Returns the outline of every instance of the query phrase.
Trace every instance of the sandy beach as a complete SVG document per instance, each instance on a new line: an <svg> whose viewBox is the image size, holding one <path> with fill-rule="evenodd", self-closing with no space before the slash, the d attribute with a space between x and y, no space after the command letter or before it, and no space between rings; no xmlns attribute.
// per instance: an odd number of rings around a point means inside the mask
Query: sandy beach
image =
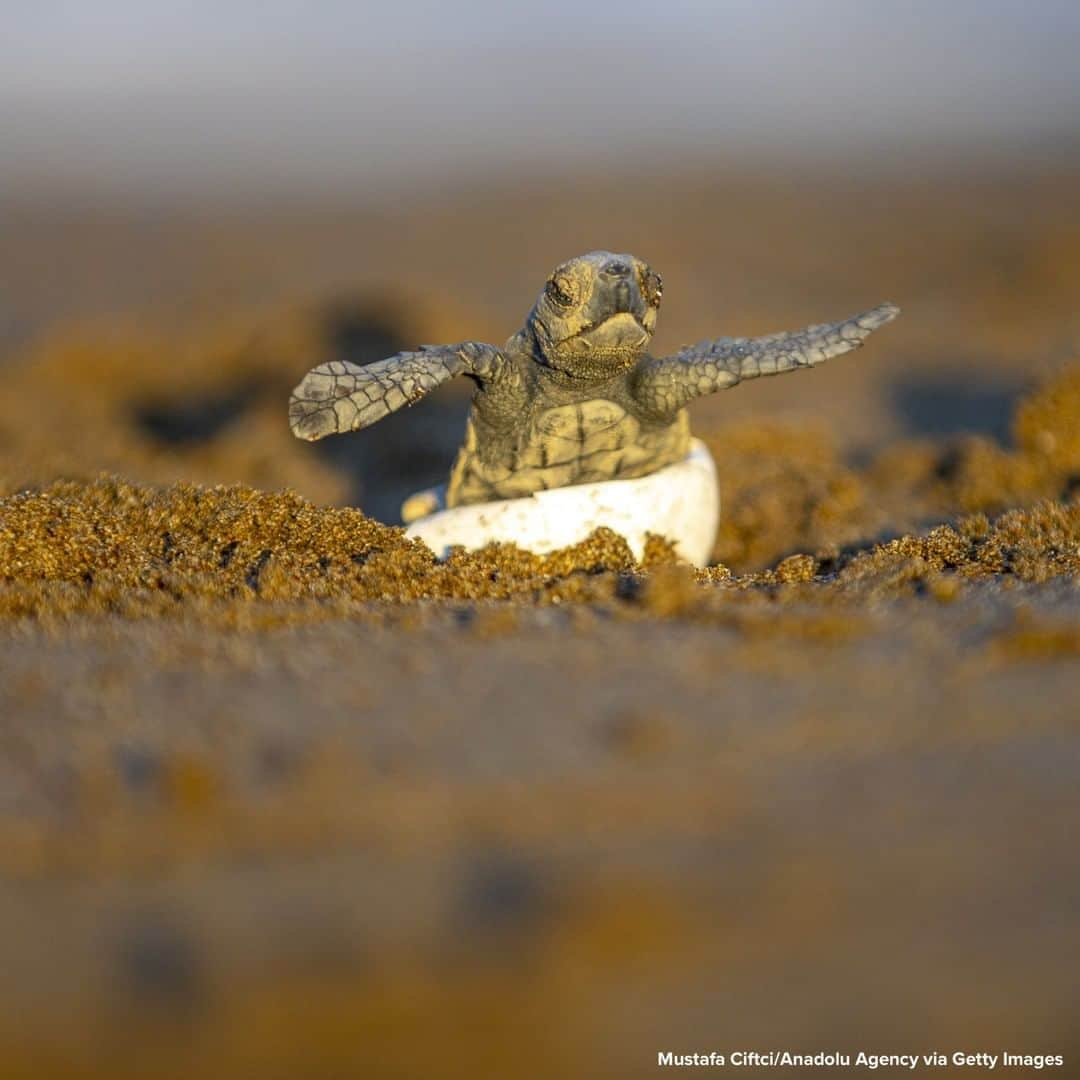
<svg viewBox="0 0 1080 1080"><path fill-rule="evenodd" d="M178 1076L651 1075L659 1050L998 1050L1078 1057L1077 1012L1080 621L1080 191L1077 173L952 173L888 179L748 175L729 168L643 175L616 188L586 172L532 186L494 180L433 199L152 213L26 202L7 217L0 425L0 1066L5 1077ZM469 388L456 383L365 432L308 446L289 435L287 393L310 365L333 356L365 363L425 342L507 338L558 260L602 245L641 253L666 276L658 349L721 334L759 334L840 317L889 298L904 314L861 351L812 371L746 385L694 405L691 425L717 458L723 510L711 566L695 572L658 539L640 564L612 532L546 557L503 546L440 561L401 530L396 508L408 493L444 479L464 424Z"/></svg>

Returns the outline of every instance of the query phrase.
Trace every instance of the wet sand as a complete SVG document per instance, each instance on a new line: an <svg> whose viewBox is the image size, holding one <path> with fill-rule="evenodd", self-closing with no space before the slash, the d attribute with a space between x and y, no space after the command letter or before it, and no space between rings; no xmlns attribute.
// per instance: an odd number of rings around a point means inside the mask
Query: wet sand
<svg viewBox="0 0 1080 1080"><path fill-rule="evenodd" d="M23 271L14 286L0 406L0 1045L4 1076L89 1075L650 1075L658 1052L754 1049L1059 1053L1077 1061L1077 702L1080 698L1080 368L1077 363L1080 238L1075 176L816 188L727 177L609 198L587 180L533 195L534 251L514 257L523 195L499 192L454 204L177 222L22 214L13 224ZM724 513L712 567L693 572L657 541L639 566L612 533L544 558L503 547L439 562L389 522L401 496L442 476L459 435L468 392L457 386L367 432L315 448L290 439L283 406L296 376L327 355L373 360L404 344L510 334L551 262L584 248L608 245L641 252L666 273L661 349L709 335L786 329L892 298L905 314L861 352L812 372L743 386L695 408L692 425L718 459Z"/></svg>

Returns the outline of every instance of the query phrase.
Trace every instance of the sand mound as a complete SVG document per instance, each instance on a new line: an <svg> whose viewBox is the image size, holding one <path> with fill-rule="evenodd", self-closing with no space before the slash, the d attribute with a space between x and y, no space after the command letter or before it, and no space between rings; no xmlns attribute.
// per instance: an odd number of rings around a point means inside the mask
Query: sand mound
<svg viewBox="0 0 1080 1080"><path fill-rule="evenodd" d="M644 566L636 566L622 539L602 529L587 542L541 558L503 544L438 562L427 548L356 510L317 507L294 493L267 493L240 486L205 489L184 483L158 488L106 476L90 482L62 481L0 500L0 601L7 616L85 613L174 614L241 608L252 602L299 605L297 617L311 618L323 606L375 602L519 600L542 604L569 601L610 602L638 598L651 567L673 561L666 544L656 543ZM1072 369L1019 405L1016 424L1022 445L1015 451L970 439L928 461L923 447L898 448L860 474L839 462L827 444L773 429L739 430L717 438L714 448L736 482L730 492L719 551L736 554L733 563L759 563L804 541L813 553L791 553L772 570L734 576L721 565L696 575L695 597L673 604L650 592L652 613L682 612L708 602L717 588L759 590L806 586L843 595L920 588L947 575L960 582L1010 576L1033 583L1080 574L1080 510L1071 455L1077 372ZM991 520L982 511L931 530L874 543L871 532L882 527L890 505L902 504L907 521L947 506L979 510L1006 501L1023 505Z"/></svg>

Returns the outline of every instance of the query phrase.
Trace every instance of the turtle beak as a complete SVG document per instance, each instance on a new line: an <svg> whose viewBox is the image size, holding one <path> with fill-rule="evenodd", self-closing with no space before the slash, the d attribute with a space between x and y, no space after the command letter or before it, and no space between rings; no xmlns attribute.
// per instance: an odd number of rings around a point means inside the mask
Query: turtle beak
<svg viewBox="0 0 1080 1080"><path fill-rule="evenodd" d="M600 285L607 298L607 310L616 313L629 313L639 320L644 315L645 303L641 295L633 265L629 260L617 257L608 261L600 270L598 276Z"/></svg>
<svg viewBox="0 0 1080 1080"><path fill-rule="evenodd" d="M636 313L629 311L621 311L612 315L589 335L589 339L596 344L637 347L643 345L648 339L649 333Z"/></svg>

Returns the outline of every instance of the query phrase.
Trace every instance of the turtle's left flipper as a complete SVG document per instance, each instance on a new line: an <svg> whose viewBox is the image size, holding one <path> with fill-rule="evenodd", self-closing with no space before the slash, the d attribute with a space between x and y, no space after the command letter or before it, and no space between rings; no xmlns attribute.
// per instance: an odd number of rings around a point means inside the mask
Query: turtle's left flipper
<svg viewBox="0 0 1080 1080"><path fill-rule="evenodd" d="M644 407L659 417L671 416L694 398L733 386L744 380L813 366L859 347L870 333L894 319L900 310L890 302L839 322L819 324L794 332L779 333L757 338L724 338L701 342L674 355L649 361L641 366L634 384L635 397Z"/></svg>
<svg viewBox="0 0 1080 1080"><path fill-rule="evenodd" d="M493 346L474 341L451 346L425 346L420 351L400 353L388 359L362 366L339 360L322 364L310 370L292 393L289 408L290 427L295 436L309 441L366 427L403 406L414 402L447 380L458 375L471 374L483 377L500 363L502 354Z"/></svg>

